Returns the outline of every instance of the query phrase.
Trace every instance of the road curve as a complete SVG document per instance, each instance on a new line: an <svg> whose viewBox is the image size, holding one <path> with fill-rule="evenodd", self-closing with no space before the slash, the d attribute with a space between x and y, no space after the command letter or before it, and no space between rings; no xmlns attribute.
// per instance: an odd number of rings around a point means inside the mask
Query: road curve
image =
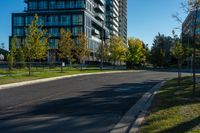
<svg viewBox="0 0 200 133"><path fill-rule="evenodd" d="M0 91L0 132L5 133L76 133L108 133L112 128L121 118L137 101L141 96L159 82L175 77L178 74L171 72L165 72L143 71L141 72L133 72L110 74L83 76L58 80L49 82L23 86Z"/></svg>

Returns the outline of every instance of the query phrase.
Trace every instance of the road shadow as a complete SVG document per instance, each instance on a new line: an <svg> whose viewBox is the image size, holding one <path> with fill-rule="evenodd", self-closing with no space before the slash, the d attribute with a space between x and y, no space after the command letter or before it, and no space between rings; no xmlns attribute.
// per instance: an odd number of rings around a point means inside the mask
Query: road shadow
<svg viewBox="0 0 200 133"><path fill-rule="evenodd" d="M38 105L31 105L27 107L22 107L19 109L13 110L9 110L6 112L0 114L0 131L8 133L24 133L22 132L31 133L45 133L43 132L53 133L57 132L62 133L108 133L112 128L120 119L138 100L142 95L150 89L156 84L162 81L158 80L151 80L151 81L139 83L128 83L113 85L106 85L100 88L96 88L95 90L91 91L82 91L80 96L73 97L69 98L59 98L46 101Z"/></svg>

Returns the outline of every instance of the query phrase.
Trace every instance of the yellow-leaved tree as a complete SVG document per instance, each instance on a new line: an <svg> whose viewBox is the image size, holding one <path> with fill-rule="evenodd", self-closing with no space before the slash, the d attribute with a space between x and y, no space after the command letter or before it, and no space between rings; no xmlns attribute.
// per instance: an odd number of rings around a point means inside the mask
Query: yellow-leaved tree
<svg viewBox="0 0 200 133"><path fill-rule="evenodd" d="M25 43L23 47L23 49L25 56L26 59L29 63L29 77L31 74L31 62L35 60L38 60L46 58L48 54L47 55L49 43L48 42L49 36L47 34L47 29L46 31L43 27L43 25L39 24L38 20L39 18L37 14L34 17L34 18L31 23L28 27L29 28L25 30L26 34Z"/></svg>
<svg viewBox="0 0 200 133"><path fill-rule="evenodd" d="M69 31L64 30L66 29L61 29L60 34L60 38L58 48L58 55L62 61L62 62L66 59L68 58L69 60L70 66L72 62L72 56L73 58L72 51L74 47L74 45L71 32ZM61 71L63 72L63 65L61 65L61 69L62 67Z"/></svg>
<svg viewBox="0 0 200 133"><path fill-rule="evenodd" d="M86 35L83 33L79 33L76 41L75 50L75 55L79 61L81 66L81 71L82 69L82 67L85 61L85 59L89 52L88 49L88 41Z"/></svg>
<svg viewBox="0 0 200 133"><path fill-rule="evenodd" d="M127 48L126 47L124 43L122 38L117 36L112 36L110 39L109 52L110 50L110 58L114 63L115 66L116 64L116 62L119 61L119 62L124 61L126 53Z"/></svg>

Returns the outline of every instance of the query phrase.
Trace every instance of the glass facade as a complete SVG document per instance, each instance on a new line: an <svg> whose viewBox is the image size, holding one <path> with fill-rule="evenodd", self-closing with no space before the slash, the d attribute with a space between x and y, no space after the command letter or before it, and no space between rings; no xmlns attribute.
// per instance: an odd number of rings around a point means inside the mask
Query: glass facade
<svg viewBox="0 0 200 133"><path fill-rule="evenodd" d="M24 36L24 28L14 28L13 30L13 34L16 36Z"/></svg>
<svg viewBox="0 0 200 133"><path fill-rule="evenodd" d="M25 26L28 26L30 23L31 25L31 23L34 18L33 16L26 16L25 20L26 18L25 22Z"/></svg>
<svg viewBox="0 0 200 133"><path fill-rule="evenodd" d="M60 16L60 25L67 25L67 26L71 25L71 16L69 15L64 15Z"/></svg>
<svg viewBox="0 0 200 133"><path fill-rule="evenodd" d="M73 15L73 25L82 25L83 23L83 15Z"/></svg>
<svg viewBox="0 0 200 133"><path fill-rule="evenodd" d="M40 1L39 4L39 9L48 9L48 2L46 1Z"/></svg>
<svg viewBox="0 0 200 133"><path fill-rule="evenodd" d="M73 36L77 36L78 34L83 32L82 29L82 27L73 27L72 30L72 34Z"/></svg>
<svg viewBox="0 0 200 133"><path fill-rule="evenodd" d="M90 50L95 51L98 47L101 42L102 28L102 23L105 19L106 11L105 12L106 6L106 0L25 0L28 6L28 10L22 13L17 13L13 14L12 31L12 36L19 36L22 41L25 37L25 31L31 23L34 18L35 13L39 16L38 24L43 25L48 32L51 36L49 40L49 44L51 49L56 49L58 45L58 42L60 34L60 29L63 28L67 31L69 31L72 33L74 41L77 39L77 35L84 32L88 38L89 46ZM105 32L110 31L109 27L105 28ZM107 20L110 18L106 18ZM99 18L101 19L96 19Z"/></svg>
<svg viewBox="0 0 200 133"><path fill-rule="evenodd" d="M31 1L30 3L29 1L29 9L31 10L35 10L39 7L37 5L39 4L35 1Z"/></svg>
<svg viewBox="0 0 200 133"><path fill-rule="evenodd" d="M13 20L14 18L14 26L24 26L24 17L18 16L14 16Z"/></svg>

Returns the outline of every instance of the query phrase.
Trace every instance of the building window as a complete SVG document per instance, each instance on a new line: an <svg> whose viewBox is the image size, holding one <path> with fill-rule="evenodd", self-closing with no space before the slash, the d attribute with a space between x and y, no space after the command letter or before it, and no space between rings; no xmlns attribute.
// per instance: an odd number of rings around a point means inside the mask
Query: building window
<svg viewBox="0 0 200 133"><path fill-rule="evenodd" d="M73 15L73 25L82 25L83 23L83 16L81 15Z"/></svg>
<svg viewBox="0 0 200 133"><path fill-rule="evenodd" d="M84 1L82 0L77 0L75 6L77 8L84 8L85 6Z"/></svg>
<svg viewBox="0 0 200 133"><path fill-rule="evenodd" d="M65 1L57 1L57 8L61 9L64 8L65 8Z"/></svg>
<svg viewBox="0 0 200 133"><path fill-rule="evenodd" d="M39 4L39 9L48 9L48 6L47 1L40 1Z"/></svg>
<svg viewBox="0 0 200 133"><path fill-rule="evenodd" d="M69 8L74 8L74 4L75 6L74 2L75 1L69 1Z"/></svg>
<svg viewBox="0 0 200 133"><path fill-rule="evenodd" d="M14 36L24 36L24 28L14 28Z"/></svg>
<svg viewBox="0 0 200 133"><path fill-rule="evenodd" d="M48 19L49 26L50 25L58 25L59 23L59 17L57 16L50 16Z"/></svg>
<svg viewBox="0 0 200 133"><path fill-rule="evenodd" d="M50 9L55 9L56 7L56 1L50 1L49 4Z"/></svg>
<svg viewBox="0 0 200 133"><path fill-rule="evenodd" d="M29 2L29 9L31 10L33 10L37 9L37 2L31 1L33 2Z"/></svg>
<svg viewBox="0 0 200 133"><path fill-rule="evenodd" d="M80 33L82 33L82 27L74 27L73 26L72 31L73 36L76 36Z"/></svg>
<svg viewBox="0 0 200 133"><path fill-rule="evenodd" d="M50 28L49 31L50 36L56 37L60 35L59 33L59 29L57 28Z"/></svg>
<svg viewBox="0 0 200 133"><path fill-rule="evenodd" d="M57 49L58 47L58 39L49 39L49 47L52 49Z"/></svg>
<svg viewBox="0 0 200 133"><path fill-rule="evenodd" d="M41 16L40 16L38 20L38 24L44 26L45 24L45 17Z"/></svg>
<svg viewBox="0 0 200 133"><path fill-rule="evenodd" d="M14 26L24 26L24 18L20 16L14 16Z"/></svg>
<svg viewBox="0 0 200 133"><path fill-rule="evenodd" d="M32 22L34 18L33 16L27 16L26 19L26 26L30 25Z"/></svg>
<svg viewBox="0 0 200 133"><path fill-rule="evenodd" d="M67 16L68 15L65 15L61 16L60 20L60 24L63 25L71 25L71 19L69 15Z"/></svg>

